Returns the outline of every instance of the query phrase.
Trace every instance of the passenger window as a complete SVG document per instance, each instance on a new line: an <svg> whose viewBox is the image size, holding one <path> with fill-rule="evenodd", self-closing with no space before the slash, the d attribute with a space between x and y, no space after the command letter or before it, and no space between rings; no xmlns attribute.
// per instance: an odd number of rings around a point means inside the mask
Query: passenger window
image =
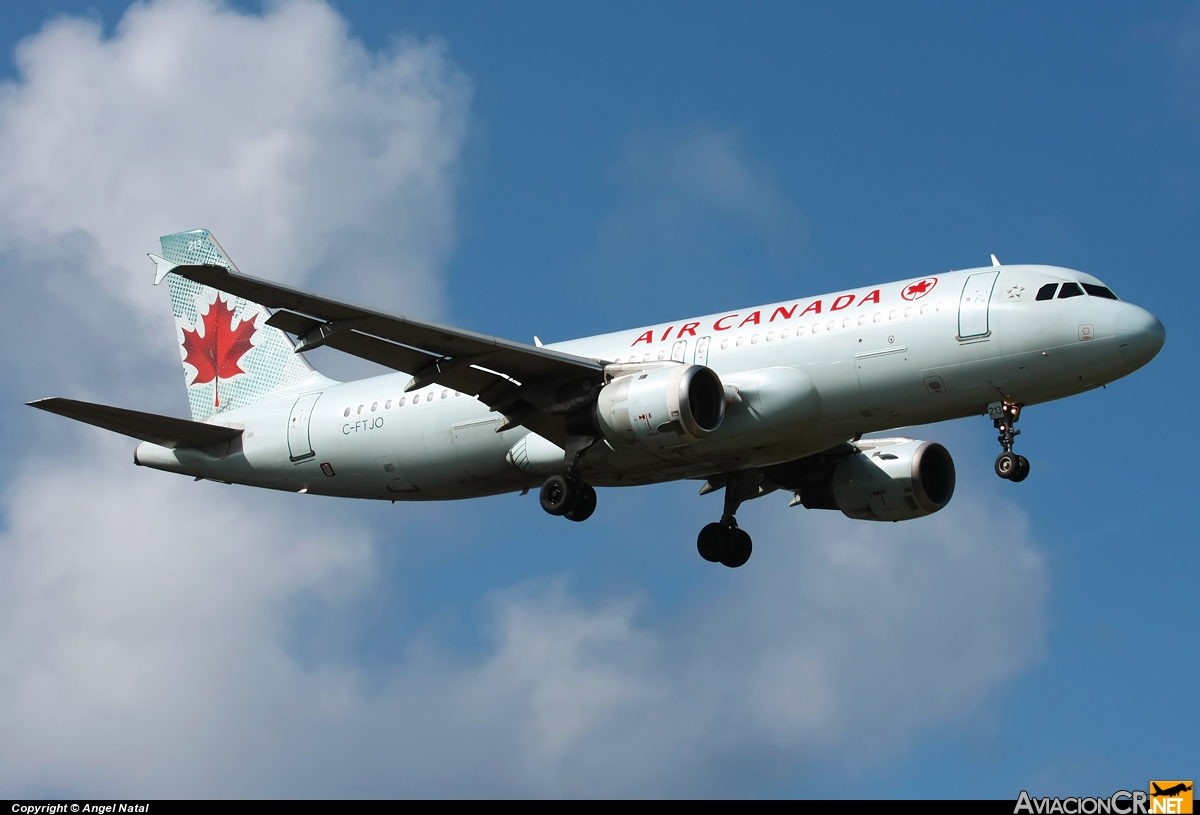
<svg viewBox="0 0 1200 815"><path fill-rule="evenodd" d="M1049 283L1042 286L1038 291L1034 300L1041 301L1049 300L1053 299L1058 284L1054 283Z"/></svg>
<svg viewBox="0 0 1200 815"><path fill-rule="evenodd" d="M1068 282L1063 284L1058 296L1058 299L1064 299L1077 296L1082 296L1083 292L1078 284L1073 282Z"/></svg>
<svg viewBox="0 0 1200 815"><path fill-rule="evenodd" d="M361 415L363 412L365 406L364 405L360 405L357 410L357 414Z"/></svg>
<svg viewBox="0 0 1200 815"><path fill-rule="evenodd" d="M344 413L344 417L349 417L351 413L351 409L350 407L346 407Z"/></svg>
<svg viewBox="0 0 1200 815"><path fill-rule="evenodd" d="M390 410L390 409L392 405L392 400L388 399L385 403L385 410Z"/></svg>
<svg viewBox="0 0 1200 815"><path fill-rule="evenodd" d="M1107 287L1084 283L1083 288L1088 295L1113 300L1118 300L1115 294Z"/></svg>
<svg viewBox="0 0 1200 815"><path fill-rule="evenodd" d="M406 401L406 397L401 397L398 402L398 407L402 407L405 405Z"/></svg>
<svg viewBox="0 0 1200 815"><path fill-rule="evenodd" d="M370 408L371 412L376 412L378 408L378 402L373 402Z"/></svg>

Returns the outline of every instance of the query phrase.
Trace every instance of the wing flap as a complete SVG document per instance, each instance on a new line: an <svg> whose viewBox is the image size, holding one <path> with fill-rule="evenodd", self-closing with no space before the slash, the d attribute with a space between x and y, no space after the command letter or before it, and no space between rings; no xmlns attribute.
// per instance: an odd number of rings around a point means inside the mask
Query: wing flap
<svg viewBox="0 0 1200 815"><path fill-rule="evenodd" d="M53 397L28 402L29 406L168 448L195 448L206 447L229 441L241 435L242 429L226 427L63 398Z"/></svg>

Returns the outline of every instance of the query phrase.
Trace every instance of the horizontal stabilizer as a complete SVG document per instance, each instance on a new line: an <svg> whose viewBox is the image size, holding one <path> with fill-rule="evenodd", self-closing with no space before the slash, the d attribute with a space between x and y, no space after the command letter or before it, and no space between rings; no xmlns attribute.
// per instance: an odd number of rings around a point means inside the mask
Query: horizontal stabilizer
<svg viewBox="0 0 1200 815"><path fill-rule="evenodd" d="M30 406L168 448L199 448L219 444L240 436L243 430L69 399L53 397L29 402Z"/></svg>

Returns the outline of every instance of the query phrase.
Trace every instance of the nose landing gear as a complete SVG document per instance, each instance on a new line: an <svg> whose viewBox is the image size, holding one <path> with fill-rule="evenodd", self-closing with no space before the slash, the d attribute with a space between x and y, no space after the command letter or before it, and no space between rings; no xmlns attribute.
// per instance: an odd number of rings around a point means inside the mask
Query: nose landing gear
<svg viewBox="0 0 1200 815"><path fill-rule="evenodd" d="M989 404L988 413L993 419L994 426L999 432L998 440L1004 450L995 460L995 472L1000 477L1015 482L1020 482L1029 476L1030 464L1027 458L1013 452L1015 437L1022 432L1014 427L1020 416L1021 405L1007 402Z"/></svg>

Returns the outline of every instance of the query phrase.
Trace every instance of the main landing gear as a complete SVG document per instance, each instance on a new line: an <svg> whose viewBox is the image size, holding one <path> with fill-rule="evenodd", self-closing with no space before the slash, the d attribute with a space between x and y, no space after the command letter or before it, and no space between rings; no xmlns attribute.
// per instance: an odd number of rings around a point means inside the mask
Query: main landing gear
<svg viewBox="0 0 1200 815"><path fill-rule="evenodd" d="M994 419L994 425L999 432L998 440L1004 450L995 460L995 472L1000 477L1015 482L1021 482L1029 476L1030 464L1027 458L1013 452L1015 437L1022 432L1014 427L1020 416L1021 405L1006 402L989 405L989 415Z"/></svg>
<svg viewBox="0 0 1200 815"><path fill-rule="evenodd" d="M595 489L583 481L576 467L570 466L565 475L552 475L544 483L540 492L540 502L543 509L549 514L564 517L572 521L581 522L589 518L596 509L597 497Z"/></svg>
<svg viewBox="0 0 1200 815"><path fill-rule="evenodd" d="M736 568L746 564L752 553L752 541L750 536L738 527L735 516L736 510L747 497L746 493L752 489L754 495L758 494L757 474L750 471L730 473L725 489L725 504L721 521L705 525L697 537L697 548L701 557L710 562L718 562L730 568Z"/></svg>

